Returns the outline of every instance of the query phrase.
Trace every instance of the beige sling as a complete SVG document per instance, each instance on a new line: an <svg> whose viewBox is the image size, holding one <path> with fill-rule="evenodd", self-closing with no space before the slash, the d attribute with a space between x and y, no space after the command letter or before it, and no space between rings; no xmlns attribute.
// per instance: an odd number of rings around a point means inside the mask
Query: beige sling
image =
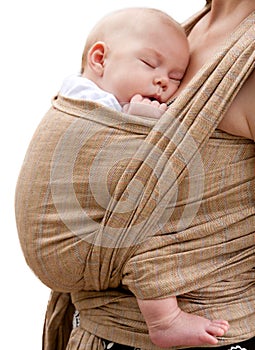
<svg viewBox="0 0 255 350"><path fill-rule="evenodd" d="M140 298L161 298L171 295L184 295L179 301L189 311L203 314L203 308L196 310L193 303L187 305L185 295L191 297L195 290L210 292L217 300L217 293L212 289L220 286L223 280L231 281L231 287L247 293L246 298L251 300L242 305L243 314L248 315L255 298L250 287L254 278L254 207L254 194L248 190L254 187L254 144L250 141L215 131L224 113L243 84L254 68L255 56L255 15L251 14L237 29L214 58L204 66L158 122L116 112L91 102L75 101L58 96L53 100L53 105L40 124L30 144L18 181L16 193L16 210L17 224L21 245L28 264L40 279L53 290L46 317L43 349L48 350L65 349L71 329L71 321L74 310L70 297L81 315L81 328L74 329L67 349L75 350L101 348L100 337L109 337L113 341L148 349L157 348L150 343L144 323L131 292ZM235 322L239 322L243 315L235 315L232 333L227 341L232 342L236 336ZM230 280L238 272L248 283ZM252 330L247 327L245 336L252 335ZM214 160L217 171L211 166ZM224 154L228 159L228 164L223 158Z"/></svg>

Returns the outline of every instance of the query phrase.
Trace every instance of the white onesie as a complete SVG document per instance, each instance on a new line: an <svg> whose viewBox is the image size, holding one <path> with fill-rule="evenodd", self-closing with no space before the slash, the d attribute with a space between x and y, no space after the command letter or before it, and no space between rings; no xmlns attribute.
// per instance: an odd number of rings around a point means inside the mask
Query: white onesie
<svg viewBox="0 0 255 350"><path fill-rule="evenodd" d="M98 87L95 83L88 79L79 75L72 75L65 78L61 88L59 92L60 95L74 99L83 100L88 100L97 102L103 105L114 109L118 111L122 110L121 106L118 101L113 94L105 91Z"/></svg>

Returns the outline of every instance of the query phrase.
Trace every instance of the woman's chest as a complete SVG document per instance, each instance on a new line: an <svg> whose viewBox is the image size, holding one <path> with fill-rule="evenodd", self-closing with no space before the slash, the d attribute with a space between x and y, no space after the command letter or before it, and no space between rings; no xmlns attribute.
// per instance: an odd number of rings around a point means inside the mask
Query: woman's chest
<svg viewBox="0 0 255 350"><path fill-rule="evenodd" d="M255 87L255 73L254 71L244 84L236 94L230 106L226 111L221 121L218 126L218 128L226 132L237 136L241 136L249 139L253 139L248 120L254 118L255 114L255 102L254 97L252 100L252 95L254 95ZM219 49L219 44L215 38L216 37L206 37L202 35L195 38L193 35L190 39L190 62L181 86L178 92L185 87L204 65L211 61Z"/></svg>

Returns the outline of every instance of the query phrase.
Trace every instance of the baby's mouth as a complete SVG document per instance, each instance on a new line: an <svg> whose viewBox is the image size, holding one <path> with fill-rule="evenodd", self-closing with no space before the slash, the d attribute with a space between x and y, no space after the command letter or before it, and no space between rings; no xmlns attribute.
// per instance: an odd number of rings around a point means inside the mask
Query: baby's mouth
<svg viewBox="0 0 255 350"><path fill-rule="evenodd" d="M162 93L162 89L161 86L157 86L157 90L153 95L149 97L151 101L159 101L157 102L162 103L161 97Z"/></svg>
<svg viewBox="0 0 255 350"><path fill-rule="evenodd" d="M149 101L156 101L160 103L161 103L161 96L157 94L149 97L147 97L151 100Z"/></svg>
<svg viewBox="0 0 255 350"><path fill-rule="evenodd" d="M154 97L149 97L150 101L159 101Z"/></svg>

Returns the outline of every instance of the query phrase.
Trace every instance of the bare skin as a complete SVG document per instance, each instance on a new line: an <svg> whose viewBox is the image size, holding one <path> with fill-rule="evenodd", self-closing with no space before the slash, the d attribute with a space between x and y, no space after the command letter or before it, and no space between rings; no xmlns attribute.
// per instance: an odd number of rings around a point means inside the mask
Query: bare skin
<svg viewBox="0 0 255 350"><path fill-rule="evenodd" d="M216 337L222 336L228 331L229 325L227 321L223 320L213 320L211 321L203 317L183 312L178 306L176 297L170 297L170 298L159 300L143 300L137 299L141 311L146 321L148 328L151 341L156 345L163 348L166 348L174 346L198 346L206 344L215 345L219 342Z"/></svg>
<svg viewBox="0 0 255 350"><path fill-rule="evenodd" d="M167 110L167 104L165 103L161 103L156 100L151 101L149 98L145 98L141 95L140 94L136 94L131 98L130 102L124 105L122 110L125 113L133 115L137 115L149 118L156 118L156 119L160 118L163 113Z"/></svg>
<svg viewBox="0 0 255 350"><path fill-rule="evenodd" d="M225 41L238 25L243 20L255 9L255 4L253 0L212 0L212 10L198 22L192 30L188 38L191 52L190 63L187 70L178 93L183 89L200 68L206 63ZM255 72L253 72L235 98L230 107L224 116L218 127L220 129L231 134L244 137L250 139L255 140L255 101L254 97L255 85Z"/></svg>
<svg viewBox="0 0 255 350"><path fill-rule="evenodd" d="M212 56L220 47L239 24L243 20L253 11L255 11L255 5L253 0L212 0L212 10L198 22L192 30L188 38L190 47L190 60L188 68L176 95L186 86L191 79L198 71ZM219 123L218 128L228 133L250 139L255 140L255 101L254 97L255 85L255 73L254 71L244 84L232 103L230 107L223 117L222 121Z"/></svg>

